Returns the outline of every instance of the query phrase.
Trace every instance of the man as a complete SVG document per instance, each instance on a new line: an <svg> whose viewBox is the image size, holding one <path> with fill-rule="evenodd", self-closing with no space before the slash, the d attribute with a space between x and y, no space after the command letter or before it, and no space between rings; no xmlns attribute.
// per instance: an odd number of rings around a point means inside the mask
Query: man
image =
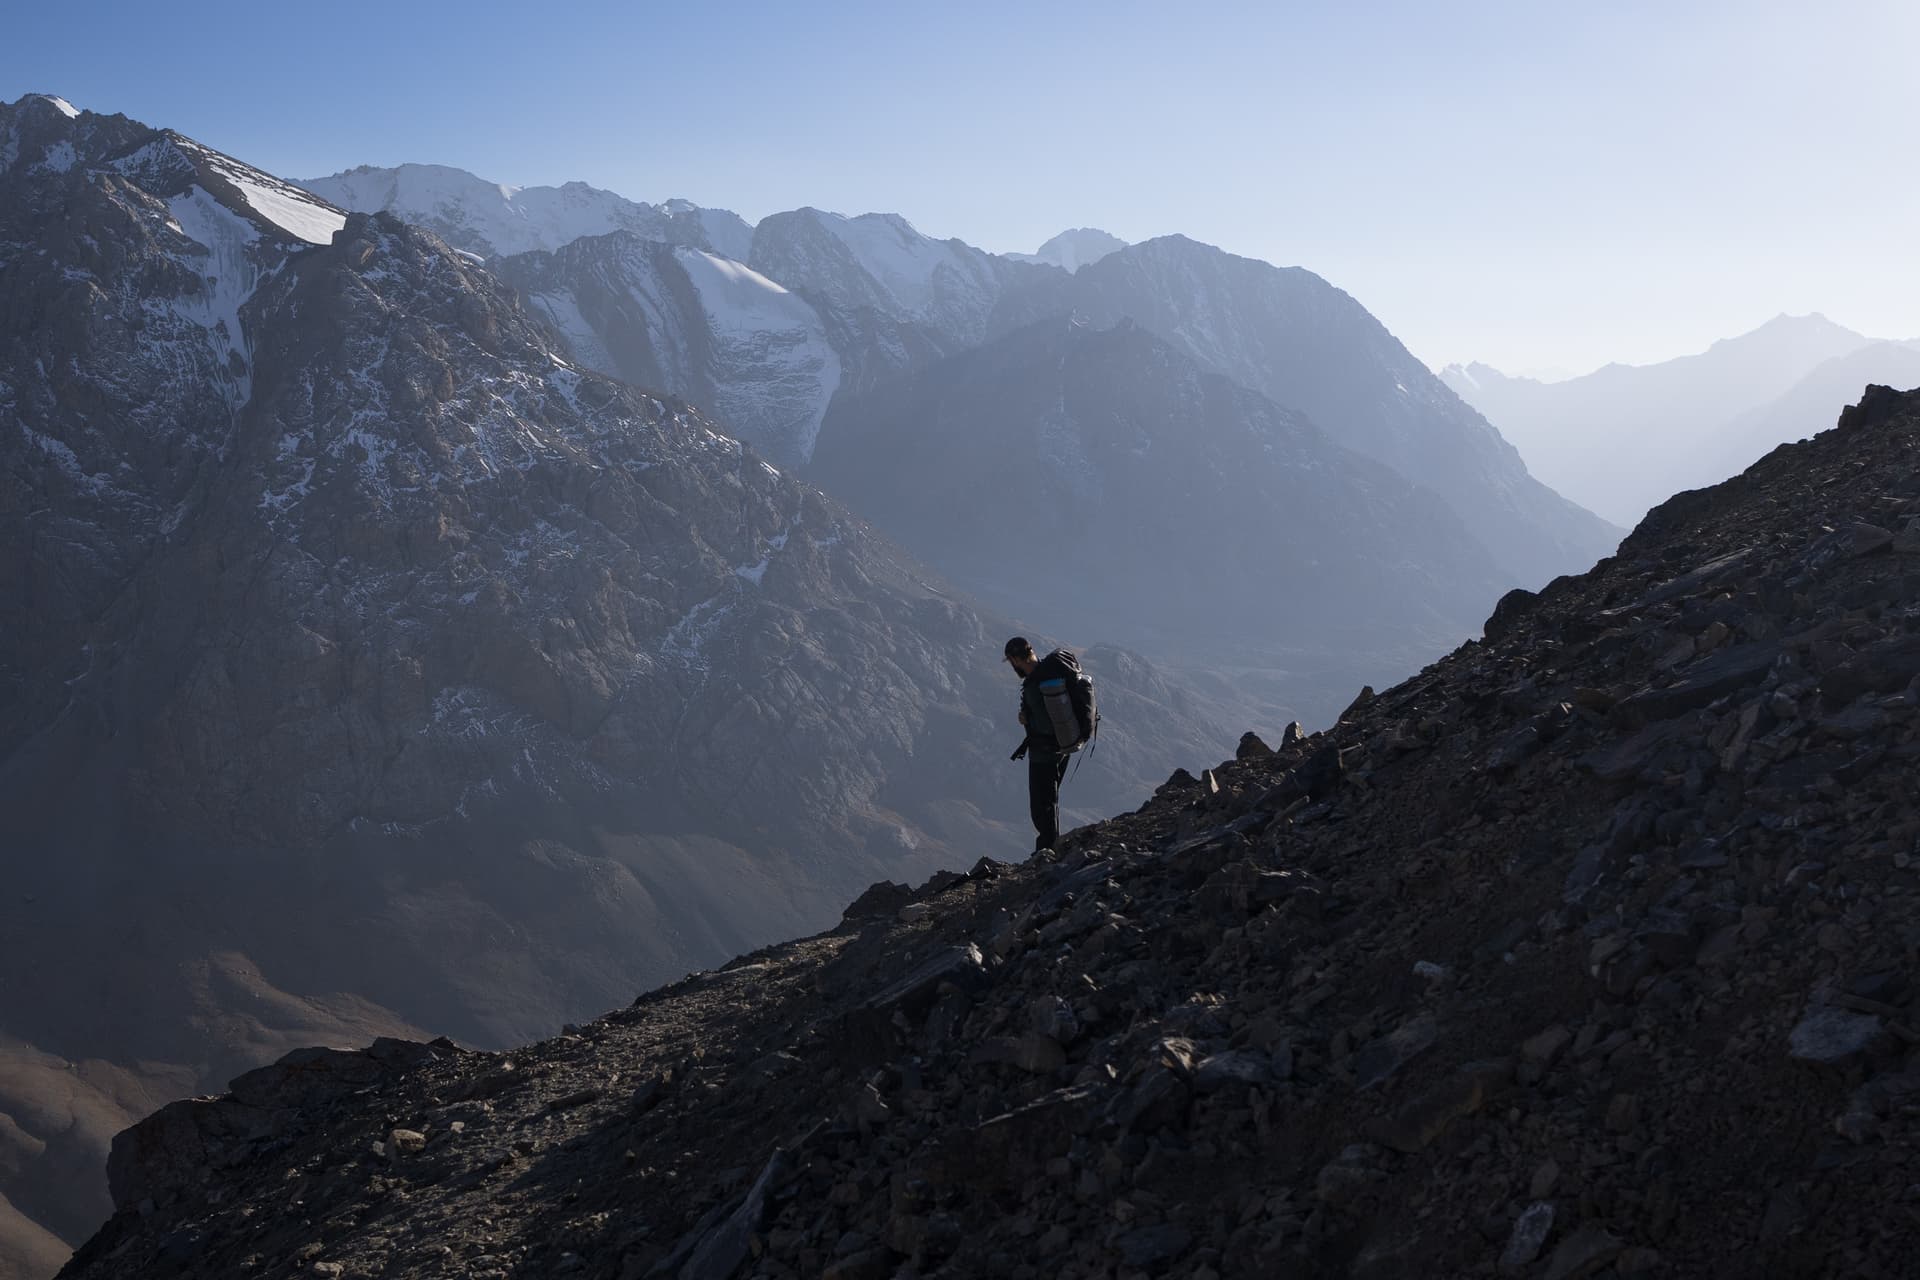
<svg viewBox="0 0 1920 1280"><path fill-rule="evenodd" d="M1069 751L1063 749L1040 687L1043 682L1060 678L1073 683L1081 675L1077 659L1070 651L1056 650L1040 659L1026 637L1016 636L1005 643L1004 659L1022 680L1019 720L1027 736L1012 758L1027 756L1031 818L1036 829L1035 851L1053 848L1059 839L1059 789L1069 764Z"/></svg>

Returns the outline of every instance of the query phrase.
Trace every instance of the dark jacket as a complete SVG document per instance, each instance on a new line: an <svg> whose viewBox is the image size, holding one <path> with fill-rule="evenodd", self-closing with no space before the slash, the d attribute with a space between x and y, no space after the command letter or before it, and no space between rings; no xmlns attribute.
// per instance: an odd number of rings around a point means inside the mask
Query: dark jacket
<svg viewBox="0 0 1920 1280"><path fill-rule="evenodd" d="M1039 687L1042 682L1057 678L1073 679L1080 674L1081 668L1073 651L1057 648L1040 659L1033 672L1022 680L1021 703L1029 751L1044 754L1060 754L1060 748Z"/></svg>

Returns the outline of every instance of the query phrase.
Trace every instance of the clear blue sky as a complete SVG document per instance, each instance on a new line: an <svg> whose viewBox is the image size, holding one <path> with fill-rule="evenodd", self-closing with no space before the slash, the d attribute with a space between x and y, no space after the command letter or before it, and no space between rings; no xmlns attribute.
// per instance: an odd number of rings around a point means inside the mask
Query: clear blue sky
<svg viewBox="0 0 1920 1280"><path fill-rule="evenodd" d="M0 99L40 90L179 130L286 177L311 177L364 163L439 162L518 186L581 179L638 199L688 198L755 217L793 206L902 212L924 231L1000 250L1031 249L1060 228L1096 224L1132 241L1174 231L1281 264L1308 266L1356 296L1426 361L1481 358L1511 371L1667 358L1755 326L1777 312L1815 311L1877 336L1920 337L1920 168L1913 161L1920 120L1920 5L1907 0L1398 4L920 4L370 3L288 6L184 0L174 6L73 0L14 7L0 54Z"/></svg>

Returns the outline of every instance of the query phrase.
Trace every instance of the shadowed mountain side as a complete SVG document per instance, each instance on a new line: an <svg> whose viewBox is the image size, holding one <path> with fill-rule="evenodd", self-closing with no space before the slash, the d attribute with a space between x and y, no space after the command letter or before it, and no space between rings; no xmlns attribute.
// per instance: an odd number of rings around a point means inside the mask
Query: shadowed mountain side
<svg viewBox="0 0 1920 1280"><path fill-rule="evenodd" d="M1501 572L1444 504L1379 464L1342 449L1302 416L1212 373L1143 328L1127 322L1107 330L1061 316L1036 324L842 404L830 415L808 474L909 549L972 591L1008 610L1059 627L1070 621L1186 662L1215 661L1240 647L1295 652L1364 650L1411 665L1459 640L1502 590Z"/></svg>
<svg viewBox="0 0 1920 1280"><path fill-rule="evenodd" d="M1303 414L1343 447L1383 463L1411 482L1439 495L1492 555L1510 584L1537 586L1562 573L1577 571L1614 548L1622 532L1531 478L1516 451L1478 414L1443 384L1355 299L1304 268L1280 268L1175 235L1128 246L1068 274L1037 278L1027 290L1007 293L995 318L1000 332L1070 307L1102 326L1130 317L1206 367Z"/></svg>

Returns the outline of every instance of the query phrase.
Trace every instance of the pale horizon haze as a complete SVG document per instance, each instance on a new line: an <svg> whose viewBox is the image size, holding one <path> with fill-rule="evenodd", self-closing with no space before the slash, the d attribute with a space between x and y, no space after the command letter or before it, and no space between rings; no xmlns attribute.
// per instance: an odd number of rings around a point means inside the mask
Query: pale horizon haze
<svg viewBox="0 0 1920 1280"><path fill-rule="evenodd" d="M1065 228L1096 225L1132 242L1175 231L1240 254L1311 269L1356 297L1429 365L1480 360L1512 373L1652 362L1698 351L1783 313L1815 312L1874 337L1920 337L1920 260L1911 251L1920 187L1910 156L1920 91L1907 63L1920 41L1920 7L1890 1L1594 6L1369 4L1330 12L1297 5L977 4L964 14L896 5L433 4L283 10L205 1L162 10L116 2L18 11L0 59L0 99L40 91L179 131L288 178L313 178L362 164L443 163L516 187L580 180L641 201L681 197L756 218L798 206L901 213L927 234L1023 253Z"/></svg>

